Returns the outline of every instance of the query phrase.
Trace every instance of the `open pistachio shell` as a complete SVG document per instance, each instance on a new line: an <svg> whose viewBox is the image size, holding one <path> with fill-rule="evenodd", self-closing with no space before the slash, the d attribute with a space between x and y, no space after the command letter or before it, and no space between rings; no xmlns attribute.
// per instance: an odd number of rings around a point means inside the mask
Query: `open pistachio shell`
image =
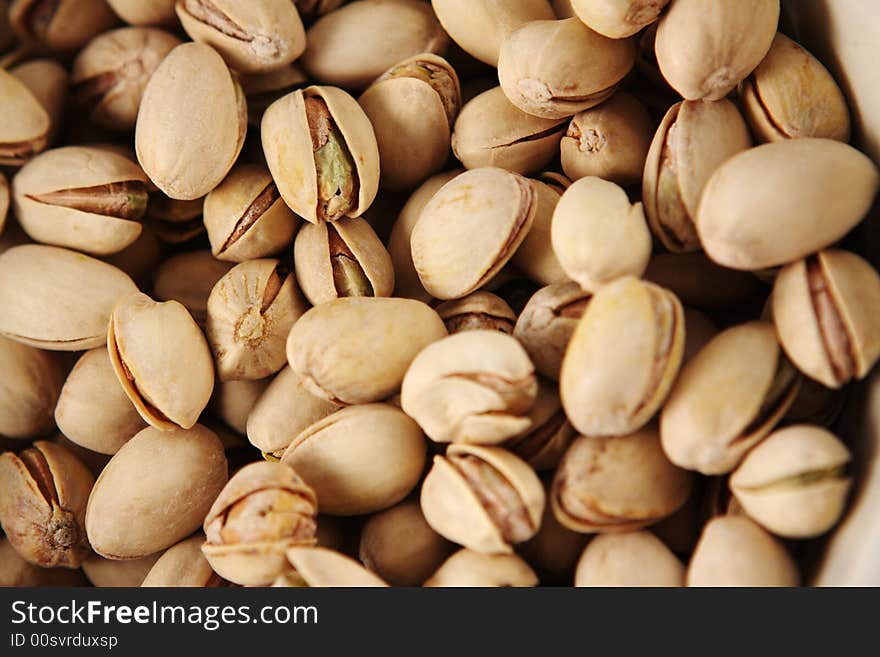
<svg viewBox="0 0 880 657"><path fill-rule="evenodd" d="M463 298L447 301L438 305L435 309L443 320L448 332L451 334L463 331L484 329L495 330L512 335L516 319L516 315L507 303L499 297L489 292L483 291L477 291Z"/></svg>
<svg viewBox="0 0 880 657"><path fill-rule="evenodd" d="M51 122L50 115L26 84L4 69L0 69L0 95L4 100L0 109L0 165L18 166L22 164L35 154L46 148L49 140Z"/></svg>
<svg viewBox="0 0 880 657"><path fill-rule="evenodd" d="M215 573L202 553L201 547L205 541L205 536L200 532L170 547L159 556L139 585L147 588L158 587L218 587L228 583Z"/></svg>
<svg viewBox="0 0 880 657"><path fill-rule="evenodd" d="M317 588L322 587L369 587L376 588L389 586L385 582L352 559L338 552L321 547L293 547L287 551L287 559L295 571L294 578L301 580L297 585Z"/></svg>
<svg viewBox="0 0 880 657"><path fill-rule="evenodd" d="M48 434L54 427L53 411L56 407L63 382L64 374L63 364L58 355L29 346L0 336L0 370L3 374L2 391L0 395L0 436L15 439L26 439Z"/></svg>
<svg viewBox="0 0 880 657"><path fill-rule="evenodd" d="M470 549L464 548L449 557L431 577L424 582L424 587L533 587L539 585L538 577L526 561L516 554L484 554Z"/></svg>
<svg viewBox="0 0 880 657"><path fill-rule="evenodd" d="M664 8L669 4L670 0L569 0L574 14L587 25L597 32L613 39L620 39L632 36L658 19Z"/></svg>
<svg viewBox="0 0 880 657"><path fill-rule="evenodd" d="M626 533L601 535L593 539L584 551L578 563L575 575L575 586L584 587L684 587L685 567L673 553L653 534L646 530Z"/></svg>
<svg viewBox="0 0 880 657"><path fill-rule="evenodd" d="M79 49L94 37L113 26L118 20L105 0L56 0L48 3L41 0L13 0L9 8L9 19L13 28L24 42L33 43L52 52L62 53Z"/></svg>

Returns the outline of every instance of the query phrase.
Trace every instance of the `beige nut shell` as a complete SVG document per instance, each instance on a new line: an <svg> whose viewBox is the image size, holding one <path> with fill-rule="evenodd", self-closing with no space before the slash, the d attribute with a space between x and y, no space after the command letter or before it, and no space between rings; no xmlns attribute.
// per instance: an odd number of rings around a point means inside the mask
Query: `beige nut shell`
<svg viewBox="0 0 880 657"><path fill-rule="evenodd" d="M620 39L632 36L659 18L660 14L671 0L569 0L573 13L592 29L610 38Z"/></svg>
<svg viewBox="0 0 880 657"><path fill-rule="evenodd" d="M603 534L592 539L580 557L575 573L575 587L684 587L685 567L666 545L649 531L637 531L618 534Z"/></svg>
<svg viewBox="0 0 880 657"><path fill-rule="evenodd" d="M485 554L465 548L458 551L447 559L428 580L424 581L424 587L533 587L539 585L538 577L526 561L516 554Z"/></svg>
<svg viewBox="0 0 880 657"><path fill-rule="evenodd" d="M160 587L205 587L216 576L209 563L202 554L201 547L205 540L204 535L200 532L191 537L183 540L166 550L159 556L142 581L140 586L145 588Z"/></svg>
<svg viewBox="0 0 880 657"><path fill-rule="evenodd" d="M308 586L313 588L326 587L388 587L386 583L354 560L336 551L321 547L295 547L288 550L287 559L297 573Z"/></svg>

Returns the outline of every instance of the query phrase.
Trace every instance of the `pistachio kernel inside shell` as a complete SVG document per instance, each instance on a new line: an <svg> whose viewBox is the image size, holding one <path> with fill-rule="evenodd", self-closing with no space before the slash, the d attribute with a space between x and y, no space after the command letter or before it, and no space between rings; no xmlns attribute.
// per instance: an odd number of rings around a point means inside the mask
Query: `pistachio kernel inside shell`
<svg viewBox="0 0 880 657"><path fill-rule="evenodd" d="M358 260L336 228L332 224L328 224L328 236L330 259L335 289L339 297L370 297L375 296L374 289L366 273Z"/></svg>
<svg viewBox="0 0 880 657"><path fill-rule="evenodd" d="M72 188L37 194L27 194L27 198L39 203L67 208L87 213L112 217L138 222L146 213L149 196L146 182L132 180L79 188Z"/></svg>
<svg viewBox="0 0 880 657"><path fill-rule="evenodd" d="M341 218L354 209L357 203L358 191L358 183L356 167L343 137L330 113L325 101L318 97L309 96L305 98L305 106L315 160L318 192L318 204L316 214L319 221L331 222Z"/></svg>
<svg viewBox="0 0 880 657"><path fill-rule="evenodd" d="M831 366L836 381L841 384L849 380L855 375L857 362L850 336L837 303L834 298L821 263L817 256L811 256L806 260L807 281L814 312L816 317L826 356Z"/></svg>
<svg viewBox="0 0 880 657"><path fill-rule="evenodd" d="M235 245L260 218L280 199L280 194L277 187L274 182L270 182L251 203L238 220L219 253L222 254Z"/></svg>
<svg viewBox="0 0 880 657"><path fill-rule="evenodd" d="M308 498L289 490L273 488L255 491L228 507L222 515L214 520L207 528L207 536L210 543L217 544L226 544L255 543L282 540L309 542L314 538L316 527L314 515L314 506Z"/></svg>
<svg viewBox="0 0 880 657"><path fill-rule="evenodd" d="M393 68L388 74L388 78L410 77L421 80L430 85L439 96L444 107L445 112L450 125L454 122L460 101L455 81L447 69L434 63L425 61L414 61Z"/></svg>

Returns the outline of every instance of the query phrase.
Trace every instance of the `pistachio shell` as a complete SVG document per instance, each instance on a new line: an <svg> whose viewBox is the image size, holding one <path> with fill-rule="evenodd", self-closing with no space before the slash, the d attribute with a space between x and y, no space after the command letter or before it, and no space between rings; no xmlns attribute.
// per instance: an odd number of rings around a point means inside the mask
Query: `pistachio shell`
<svg viewBox="0 0 880 657"><path fill-rule="evenodd" d="M198 250L174 255L159 264L156 272L154 290L155 297L161 301L177 301L185 307L200 326L204 326L207 318L207 303L210 293L218 281L233 267L232 263L222 262L214 258L209 250Z"/></svg>
<svg viewBox="0 0 880 657"><path fill-rule="evenodd" d="M250 126L259 129L265 111L275 101L297 89L302 88L308 85L308 80L304 72L295 64L291 64L276 70L260 74L242 75L241 84L246 97L248 112L248 122Z"/></svg>
<svg viewBox="0 0 880 657"><path fill-rule="evenodd" d="M251 411L270 384L271 377L256 380L233 380L216 383L211 408L220 420L238 434L245 437L248 417Z"/></svg>
<svg viewBox="0 0 880 657"><path fill-rule="evenodd" d="M47 135L47 144L51 145L54 141L62 120L68 96L69 76L66 69L56 61L51 59L35 59L16 65L9 69L10 73L24 84L47 113L49 118L49 129Z"/></svg>
<svg viewBox="0 0 880 657"><path fill-rule="evenodd" d="M601 535L593 539L584 551L578 563L575 575L575 586L582 587L684 587L685 567L671 551L652 533L644 531Z"/></svg>
<svg viewBox="0 0 880 657"><path fill-rule="evenodd" d="M20 165L34 154L43 150L48 143L50 128L50 117L47 111L24 83L5 70L0 69L0 95L4 100L2 105L0 119L0 165Z"/></svg>
<svg viewBox="0 0 880 657"><path fill-rule="evenodd" d="M335 551L320 547L294 547L287 551L288 562L295 568L296 572L309 587L388 587L386 583L355 561Z"/></svg>
<svg viewBox="0 0 880 657"><path fill-rule="evenodd" d="M121 561L108 559L93 553L82 565L82 570L92 585L99 588L110 587L139 587L153 566L162 554L158 553L138 559Z"/></svg>
<svg viewBox="0 0 880 657"><path fill-rule="evenodd" d="M551 229L553 216L562 194L558 188L539 180L531 180L536 196L536 211L532 226L511 260L512 264L535 281L544 284L561 283L570 280L553 250L551 238Z"/></svg>
<svg viewBox="0 0 880 657"><path fill-rule="evenodd" d="M9 8L10 23L23 41L36 43L53 52L66 52L79 49L95 36L113 26L117 19L105 0L60 0L52 3L48 9L36 10L40 0L13 0Z"/></svg>
<svg viewBox="0 0 880 657"><path fill-rule="evenodd" d="M9 206L10 197L9 194L9 188L7 180L4 174L0 172L0 233L2 233L6 222Z"/></svg>
<svg viewBox="0 0 880 657"><path fill-rule="evenodd" d="M134 25L165 25L171 23L175 20L174 6L177 0L153 0L149 3L142 0L106 0L113 10L127 23Z"/></svg>
<svg viewBox="0 0 880 657"><path fill-rule="evenodd" d="M485 554L464 548L450 556L424 584L425 587L533 587L538 585L538 577L525 561L516 554Z"/></svg>
<svg viewBox="0 0 880 657"><path fill-rule="evenodd" d="M670 0L570 0L574 14L587 25L601 34L614 39L622 39L636 34L646 26L657 20L665 7L669 4Z"/></svg>
<svg viewBox="0 0 880 657"><path fill-rule="evenodd" d="M53 414L63 382L64 373L61 360L54 354L19 343L4 337L0 337L0 370L3 374L0 384L0 436L17 439L26 439L49 433L54 427Z"/></svg>
<svg viewBox="0 0 880 657"><path fill-rule="evenodd" d="M87 584L80 570L72 570L65 568L45 568L32 564L21 557L15 550L8 539L0 539L0 586L7 587L38 587L82 586Z"/></svg>
<svg viewBox="0 0 880 657"><path fill-rule="evenodd" d="M438 305L436 309L450 334L463 331L484 329L495 330L508 334L512 334L516 319L516 315L507 303L499 297L489 292L477 291L465 297L444 302Z"/></svg>
<svg viewBox="0 0 880 657"><path fill-rule="evenodd" d="M148 588L157 587L205 587L213 584L220 578L214 572L202 553L201 548L205 538L201 532L189 538L183 540L164 551L143 579L139 586Z"/></svg>
<svg viewBox="0 0 880 657"><path fill-rule="evenodd" d="M562 408L557 386L543 379L538 378L538 393L534 404L529 413L530 427L519 435L512 437L502 445L527 462L537 471L554 469L575 436L575 430L567 419Z"/></svg>

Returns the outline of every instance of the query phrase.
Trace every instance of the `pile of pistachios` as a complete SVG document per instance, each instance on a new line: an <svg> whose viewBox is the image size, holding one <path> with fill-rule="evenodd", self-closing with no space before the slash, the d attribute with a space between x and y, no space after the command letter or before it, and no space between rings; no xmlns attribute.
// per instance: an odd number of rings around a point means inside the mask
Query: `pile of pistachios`
<svg viewBox="0 0 880 657"><path fill-rule="evenodd" d="M804 555L844 517L852 485L851 449L836 427L851 383L864 378L880 357L880 276L858 251L857 225L868 215L880 185L878 166L848 143L853 131L845 97L829 70L785 31L775 0L0 0L0 449L0 585L191 586L791 586L810 582Z"/></svg>

